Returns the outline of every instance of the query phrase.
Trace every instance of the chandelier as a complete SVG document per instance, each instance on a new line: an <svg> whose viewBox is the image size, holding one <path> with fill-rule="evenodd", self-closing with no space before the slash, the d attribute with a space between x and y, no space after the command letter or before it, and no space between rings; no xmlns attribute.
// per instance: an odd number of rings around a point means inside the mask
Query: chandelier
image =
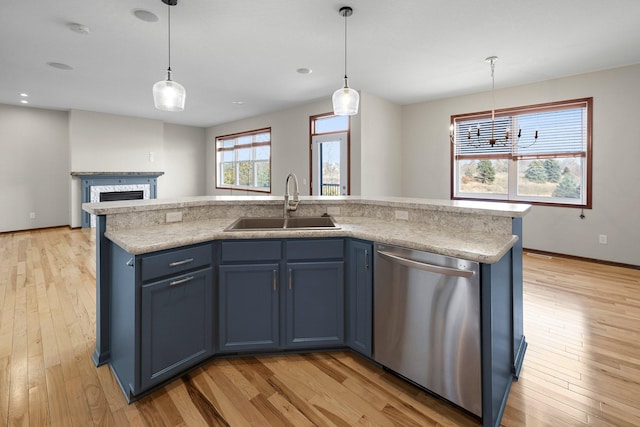
<svg viewBox="0 0 640 427"><path fill-rule="evenodd" d="M517 133L513 134L510 127L498 126L496 126L496 121L494 103L495 105L495 63L499 57L491 56L484 59L490 65L492 84L491 90L492 100L492 105L490 126L485 122L478 122L475 129L469 127L466 132L466 142L463 143L468 146L480 147L485 146L492 147L496 146L505 147L512 147L527 148L532 146L538 141L538 130L535 130L534 136L532 140L524 145L520 144L522 133L522 129L518 128ZM455 127L453 122L450 127L450 142L455 145ZM490 132L489 138L484 137L483 132ZM499 127L499 131L495 128Z"/></svg>

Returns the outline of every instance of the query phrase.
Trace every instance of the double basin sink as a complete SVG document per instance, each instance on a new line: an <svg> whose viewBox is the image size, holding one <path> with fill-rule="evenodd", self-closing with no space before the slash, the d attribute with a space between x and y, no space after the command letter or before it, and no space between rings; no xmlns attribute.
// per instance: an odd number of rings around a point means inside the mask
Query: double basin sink
<svg viewBox="0 0 640 427"><path fill-rule="evenodd" d="M339 229L331 216L310 216L308 217L290 217L286 218L278 217L246 217L240 218L227 227L224 231L253 231L266 230L270 231L275 230L289 230L293 229L306 230Z"/></svg>

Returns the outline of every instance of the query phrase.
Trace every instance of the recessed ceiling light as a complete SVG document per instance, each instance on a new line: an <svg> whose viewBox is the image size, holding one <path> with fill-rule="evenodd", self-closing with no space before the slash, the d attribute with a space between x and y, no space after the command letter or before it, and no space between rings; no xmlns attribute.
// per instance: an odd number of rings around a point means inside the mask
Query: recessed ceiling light
<svg viewBox="0 0 640 427"><path fill-rule="evenodd" d="M29 96L28 94L23 92L24 93L20 93L19 95L24 98L28 97Z"/></svg>
<svg viewBox="0 0 640 427"><path fill-rule="evenodd" d="M63 63L53 62L49 62L46 64L54 68L62 70L71 70L74 68L71 66Z"/></svg>
<svg viewBox="0 0 640 427"><path fill-rule="evenodd" d="M77 23L67 23L67 27L72 31L79 34L83 35L87 35L91 32L90 31L89 27L85 25Z"/></svg>
<svg viewBox="0 0 640 427"><path fill-rule="evenodd" d="M300 74L310 74L312 73L312 69L308 68L298 68L296 71Z"/></svg>
<svg viewBox="0 0 640 427"><path fill-rule="evenodd" d="M24 99L23 99L19 101L23 104L28 104L29 102L28 100Z"/></svg>
<svg viewBox="0 0 640 427"><path fill-rule="evenodd" d="M243 101L232 101L232 104L237 105L243 105L246 103Z"/></svg>
<svg viewBox="0 0 640 427"><path fill-rule="evenodd" d="M158 16L151 12L147 10L141 9L134 9L133 12L134 16L135 16L139 19L146 22L156 22L159 20Z"/></svg>

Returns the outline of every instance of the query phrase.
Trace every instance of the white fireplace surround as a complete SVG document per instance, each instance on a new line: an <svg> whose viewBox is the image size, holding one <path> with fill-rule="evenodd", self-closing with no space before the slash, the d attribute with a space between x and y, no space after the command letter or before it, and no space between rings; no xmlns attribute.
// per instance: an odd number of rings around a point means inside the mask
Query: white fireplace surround
<svg viewBox="0 0 640 427"><path fill-rule="evenodd" d="M133 191L143 191L143 199L155 199L157 196L157 178L165 173L163 172L71 172L72 177L80 178L82 184L81 203L95 203L100 202L100 194L106 192ZM95 227L95 216L89 214L81 210L82 227Z"/></svg>
<svg viewBox="0 0 640 427"><path fill-rule="evenodd" d="M110 192L139 191L143 191L143 199L150 199L151 189L150 184L114 184L112 185L93 185L90 189L90 202L95 203L100 202L100 194ZM90 224L91 228L95 228L96 222L95 215L91 215Z"/></svg>

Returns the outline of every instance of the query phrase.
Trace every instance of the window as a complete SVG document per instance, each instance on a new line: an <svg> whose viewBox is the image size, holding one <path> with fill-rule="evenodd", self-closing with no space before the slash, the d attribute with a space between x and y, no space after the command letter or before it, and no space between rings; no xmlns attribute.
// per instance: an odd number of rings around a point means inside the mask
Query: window
<svg viewBox="0 0 640 427"><path fill-rule="evenodd" d="M216 188L237 189L270 193L271 163L271 127L247 132L230 135L216 137L217 165Z"/></svg>
<svg viewBox="0 0 640 427"><path fill-rule="evenodd" d="M349 116L339 116L328 113L310 117L311 147L310 159L311 163L311 195L333 196L348 195L350 190L349 185L349 135L350 123Z"/></svg>
<svg viewBox="0 0 640 427"><path fill-rule="evenodd" d="M452 199L464 199L499 200L547 205L591 208L591 180L592 148L591 138L592 120L592 98L581 99L498 110L489 112L455 115L451 117L452 133Z"/></svg>

